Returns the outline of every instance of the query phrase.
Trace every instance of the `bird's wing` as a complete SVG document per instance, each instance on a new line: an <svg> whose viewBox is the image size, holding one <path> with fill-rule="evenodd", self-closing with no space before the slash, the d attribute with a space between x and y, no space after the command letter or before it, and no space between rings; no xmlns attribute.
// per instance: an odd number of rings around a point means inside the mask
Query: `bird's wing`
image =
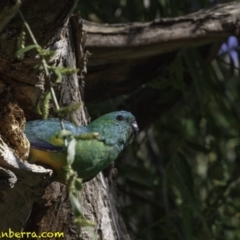
<svg viewBox="0 0 240 240"><path fill-rule="evenodd" d="M62 136L58 136L61 131L61 126L59 120L60 119L48 119L46 120L36 120L27 122L25 128L25 133L27 137L30 142L32 147L43 150L50 151L60 151L64 149L64 139ZM65 129L70 132L74 135L77 135L82 134L88 132L88 131L87 127L81 126L82 127L77 127L74 125L66 121L63 121Z"/></svg>

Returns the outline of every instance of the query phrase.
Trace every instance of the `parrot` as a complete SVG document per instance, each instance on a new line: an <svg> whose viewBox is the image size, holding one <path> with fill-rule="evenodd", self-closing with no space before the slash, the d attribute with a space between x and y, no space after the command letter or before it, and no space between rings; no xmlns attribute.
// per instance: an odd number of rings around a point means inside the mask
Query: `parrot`
<svg viewBox="0 0 240 240"><path fill-rule="evenodd" d="M80 178L85 182L90 180L96 176L99 172L103 170L115 160L123 149L133 141L139 130L135 117L129 112L122 110L106 114L96 119L86 126L77 126L65 120L62 120L65 129L76 139L76 143L74 147L75 153L72 167L77 173L79 178ZM65 142L70 142L70 138L62 137L60 133L62 129L58 118L50 118L45 120L35 120L26 122L25 130L24 132L30 143L30 151L28 159L29 163L36 163L49 166L55 171L57 176L55 180L64 183L66 182L66 177L62 168L67 165L67 150ZM96 137L88 138L80 137L85 135L83 134L92 134Z"/></svg>

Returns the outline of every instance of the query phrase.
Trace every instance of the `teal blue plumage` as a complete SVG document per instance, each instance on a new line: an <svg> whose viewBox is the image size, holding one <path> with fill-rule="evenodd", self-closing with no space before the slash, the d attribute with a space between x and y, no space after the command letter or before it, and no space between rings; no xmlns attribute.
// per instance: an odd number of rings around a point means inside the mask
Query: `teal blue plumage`
<svg viewBox="0 0 240 240"><path fill-rule="evenodd" d="M78 173L79 177L86 181L94 177L102 170L108 166L111 162L115 160L124 147L131 143L138 130L138 126L134 117L130 112L122 111L117 111L102 116L86 126L76 126L67 121L63 121L65 128L75 136L87 133L98 133L97 138L85 139L78 139L75 148L75 157L73 165L73 169ZM46 120L39 120L31 121L26 123L25 133L31 145L29 160L31 162L43 164L51 166L56 172L58 176L56 180L64 182L62 169L65 164L66 166L66 150L63 138L59 133L61 132L61 127L58 119L48 119Z"/></svg>

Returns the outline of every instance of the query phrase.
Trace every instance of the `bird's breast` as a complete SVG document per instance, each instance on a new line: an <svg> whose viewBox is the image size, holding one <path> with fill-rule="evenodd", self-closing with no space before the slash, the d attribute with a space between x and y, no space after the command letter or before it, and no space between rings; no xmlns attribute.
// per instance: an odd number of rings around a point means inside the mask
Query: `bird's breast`
<svg viewBox="0 0 240 240"><path fill-rule="evenodd" d="M31 147L30 150L29 157L28 161L31 163L38 163L48 165L54 169L56 171L60 171L61 168L66 165L66 152L60 151L62 152L53 152L41 150Z"/></svg>

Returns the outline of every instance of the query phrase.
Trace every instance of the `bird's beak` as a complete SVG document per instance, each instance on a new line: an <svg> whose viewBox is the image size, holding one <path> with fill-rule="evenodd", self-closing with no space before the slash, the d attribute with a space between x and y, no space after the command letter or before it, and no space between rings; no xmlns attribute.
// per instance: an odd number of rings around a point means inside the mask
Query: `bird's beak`
<svg viewBox="0 0 240 240"><path fill-rule="evenodd" d="M139 131L139 128L136 121L135 120L133 121L132 122L131 124L135 137Z"/></svg>

